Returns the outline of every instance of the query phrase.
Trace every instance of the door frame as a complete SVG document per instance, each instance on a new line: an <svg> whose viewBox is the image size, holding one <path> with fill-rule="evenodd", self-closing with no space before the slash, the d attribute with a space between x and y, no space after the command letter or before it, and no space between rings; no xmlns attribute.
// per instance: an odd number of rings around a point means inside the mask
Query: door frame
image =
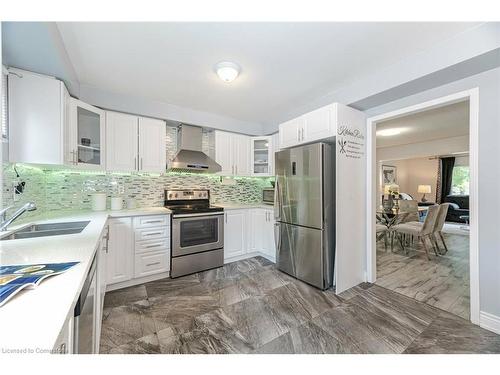
<svg viewBox="0 0 500 375"><path fill-rule="evenodd" d="M376 124L380 122L401 117L463 101L469 101L469 163L470 173L469 200L470 218L469 223L470 227L469 240L470 245L469 249L470 295L470 315L472 323L479 325L480 309L479 276L479 238L478 233L479 227L478 204L478 180L479 164L478 160L479 142L479 89L478 87L463 91L392 111L368 118L366 131L367 139L367 211L366 222L367 226L366 281L372 283L376 282L376 255L375 222L377 198L376 175L377 171L376 160Z"/></svg>

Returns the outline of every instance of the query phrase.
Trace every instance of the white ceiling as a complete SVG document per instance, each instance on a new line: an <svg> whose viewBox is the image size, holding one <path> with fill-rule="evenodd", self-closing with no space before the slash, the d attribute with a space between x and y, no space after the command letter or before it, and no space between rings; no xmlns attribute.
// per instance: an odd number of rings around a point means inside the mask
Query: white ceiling
<svg viewBox="0 0 500 375"><path fill-rule="evenodd" d="M198 110L206 111L242 120L266 124L285 120L284 115L296 106L302 106L353 81L422 51L476 25L471 23L130 23L57 23L65 46L81 83L119 94L133 95ZM242 68L241 76L229 86L219 80L213 71L213 65L222 60L236 61Z"/></svg>
<svg viewBox="0 0 500 375"><path fill-rule="evenodd" d="M377 143L377 148L395 146L416 143L465 135L469 134L469 101L461 102L434 109L403 117L379 123L376 128L377 132L384 129L402 128L402 133L392 136L384 136L377 135L376 139Z"/></svg>

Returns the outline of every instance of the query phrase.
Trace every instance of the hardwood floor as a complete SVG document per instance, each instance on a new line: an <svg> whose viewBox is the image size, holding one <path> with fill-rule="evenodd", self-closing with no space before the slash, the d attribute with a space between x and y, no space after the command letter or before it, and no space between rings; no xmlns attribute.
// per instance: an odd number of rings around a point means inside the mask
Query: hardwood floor
<svg viewBox="0 0 500 375"><path fill-rule="evenodd" d="M437 308L373 284L362 284L337 296L332 290L320 291L277 270L273 264L261 257L224 265L224 267L176 279L166 279L107 293L101 338L101 353L257 353L469 353L500 353L500 336L473 325L467 321Z"/></svg>
<svg viewBox="0 0 500 375"><path fill-rule="evenodd" d="M436 257L430 249L431 261L427 260L421 244L416 247L409 247L407 256L402 250L399 244L394 241L394 252L390 251L390 246L385 250L383 241L379 241L377 245L377 279L376 284L383 287L459 316L467 320L470 320L469 237L465 235L451 234L445 233L444 235L449 251L443 256Z"/></svg>

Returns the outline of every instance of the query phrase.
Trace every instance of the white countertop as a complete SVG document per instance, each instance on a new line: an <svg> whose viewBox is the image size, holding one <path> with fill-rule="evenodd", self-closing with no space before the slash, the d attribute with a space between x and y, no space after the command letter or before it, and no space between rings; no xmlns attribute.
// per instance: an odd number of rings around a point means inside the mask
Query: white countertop
<svg viewBox="0 0 500 375"><path fill-rule="evenodd" d="M270 209L272 210L274 206L272 205L261 203L252 203L248 204L244 203L232 203L216 202L212 205L222 207L226 210L247 209L257 208Z"/></svg>
<svg viewBox="0 0 500 375"><path fill-rule="evenodd" d="M20 292L0 308L0 349L19 349L48 350L52 349L68 315L73 311L92 261L108 218L117 217L169 214L171 211L162 207L155 208L141 208L130 210L94 212L90 211L59 212L55 211L30 218L30 223L38 223L58 221L74 221L91 220L87 226L81 233L61 236L42 237L8 241L0 241L0 263L4 265L65 262L76 261L81 262L62 274L48 278L34 289L26 289Z"/></svg>

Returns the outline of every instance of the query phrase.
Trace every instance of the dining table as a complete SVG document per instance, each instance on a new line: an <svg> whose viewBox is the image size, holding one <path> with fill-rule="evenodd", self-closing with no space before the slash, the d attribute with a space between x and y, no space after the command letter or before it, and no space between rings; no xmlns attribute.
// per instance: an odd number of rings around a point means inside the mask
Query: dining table
<svg viewBox="0 0 500 375"><path fill-rule="evenodd" d="M408 215L414 212L414 210L406 210L398 208L393 208L389 209L382 206L380 206L376 211L377 222L384 225L389 229L393 226L400 223L404 222ZM424 206L422 207L420 206L416 209L418 210L419 218L422 218L426 213L429 208Z"/></svg>

